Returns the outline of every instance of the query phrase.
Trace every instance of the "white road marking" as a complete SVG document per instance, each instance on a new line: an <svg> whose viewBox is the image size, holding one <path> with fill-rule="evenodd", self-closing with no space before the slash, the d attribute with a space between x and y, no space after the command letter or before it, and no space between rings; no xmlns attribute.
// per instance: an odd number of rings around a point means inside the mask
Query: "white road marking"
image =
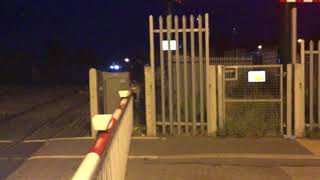
<svg viewBox="0 0 320 180"><path fill-rule="evenodd" d="M23 160L26 158L16 157L9 157L11 158L7 157L0 157L0 160Z"/></svg>
<svg viewBox="0 0 320 180"><path fill-rule="evenodd" d="M159 140L157 139L165 140L168 138L164 137L154 137L140 136L136 136L131 138L133 140Z"/></svg>
<svg viewBox="0 0 320 180"><path fill-rule="evenodd" d="M221 158L232 159L236 158L245 159L297 159L316 160L320 160L320 156L312 155L289 154L246 154L222 153L218 153L216 154L193 154L177 155L157 156L150 155L142 156L128 156L128 159L151 159L166 160L187 159L198 159L217 158Z"/></svg>
<svg viewBox="0 0 320 180"><path fill-rule="evenodd" d="M0 143L11 143L15 141L9 140L0 140Z"/></svg>
<svg viewBox="0 0 320 180"><path fill-rule="evenodd" d="M93 137L71 137L69 138L53 138L48 140L50 141L54 141L69 140L87 140L96 139Z"/></svg>
<svg viewBox="0 0 320 180"><path fill-rule="evenodd" d="M49 140L44 139L41 139L37 140L24 140L23 143L37 143L42 142L46 142Z"/></svg>
<svg viewBox="0 0 320 180"><path fill-rule="evenodd" d="M86 140L95 139L92 137L73 137L69 138L60 138L44 139L38 139L28 140L24 140L23 143L36 143L41 142L56 141L72 140ZM13 141L7 141L10 142L15 142ZM1 140L0 142L1 144Z"/></svg>
<svg viewBox="0 0 320 180"><path fill-rule="evenodd" d="M49 155L45 156L46 155L42 156L33 156L27 159L30 160L45 159L84 159L85 157L85 155Z"/></svg>

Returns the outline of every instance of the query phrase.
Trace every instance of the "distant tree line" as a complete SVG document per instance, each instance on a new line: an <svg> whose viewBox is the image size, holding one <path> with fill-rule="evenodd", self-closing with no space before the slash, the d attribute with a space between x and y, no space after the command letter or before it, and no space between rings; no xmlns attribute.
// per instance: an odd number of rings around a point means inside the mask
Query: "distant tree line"
<svg viewBox="0 0 320 180"><path fill-rule="evenodd" d="M72 49L63 47L59 42L50 42L41 55L37 55L16 49L6 50L0 50L0 83L29 84L31 83L36 84L83 84L88 82L88 72L89 68L97 66L99 62L94 50L90 48L82 48Z"/></svg>

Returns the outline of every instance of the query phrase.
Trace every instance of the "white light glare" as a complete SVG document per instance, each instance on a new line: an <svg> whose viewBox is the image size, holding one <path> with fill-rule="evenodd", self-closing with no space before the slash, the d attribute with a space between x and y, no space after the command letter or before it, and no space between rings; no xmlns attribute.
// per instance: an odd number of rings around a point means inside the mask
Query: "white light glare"
<svg viewBox="0 0 320 180"><path fill-rule="evenodd" d="M162 49L163 47L163 51L168 51L169 49L169 42L167 40L163 40L162 47L163 45ZM171 40L170 43L170 49L171 51L175 51L177 47L176 46L176 41L175 40Z"/></svg>
<svg viewBox="0 0 320 180"><path fill-rule="evenodd" d="M129 58L125 58L124 61L128 63L129 61L130 63L130 59Z"/></svg>
<svg viewBox="0 0 320 180"><path fill-rule="evenodd" d="M259 45L258 48L260 50L264 47L261 45Z"/></svg>
<svg viewBox="0 0 320 180"><path fill-rule="evenodd" d="M118 65L114 65L114 69L117 70L121 69L120 68L120 66Z"/></svg>

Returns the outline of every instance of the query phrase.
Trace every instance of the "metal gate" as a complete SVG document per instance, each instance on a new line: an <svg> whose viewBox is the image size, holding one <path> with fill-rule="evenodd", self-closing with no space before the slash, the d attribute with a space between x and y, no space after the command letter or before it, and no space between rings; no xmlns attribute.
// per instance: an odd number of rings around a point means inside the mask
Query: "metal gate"
<svg viewBox="0 0 320 180"><path fill-rule="evenodd" d="M242 65L240 66L218 66L218 125L220 130L231 128L245 128L242 130L251 135L265 135L270 136L283 134L283 69L282 65Z"/></svg>
<svg viewBox="0 0 320 180"><path fill-rule="evenodd" d="M150 78L146 76L146 81L150 80L150 87L146 87L147 107L147 123L148 135L156 135L157 133L174 135L187 134L208 134L207 121L207 113L206 109L208 101L206 101L209 85L206 80L208 79L209 59L209 18L207 13L204 18L200 15L196 17L192 15L189 17L184 16L180 19L177 15L173 17L170 15L165 18L161 16L154 23L153 16L149 16L150 46L150 63L151 67ZM158 28L153 27L158 26Z"/></svg>

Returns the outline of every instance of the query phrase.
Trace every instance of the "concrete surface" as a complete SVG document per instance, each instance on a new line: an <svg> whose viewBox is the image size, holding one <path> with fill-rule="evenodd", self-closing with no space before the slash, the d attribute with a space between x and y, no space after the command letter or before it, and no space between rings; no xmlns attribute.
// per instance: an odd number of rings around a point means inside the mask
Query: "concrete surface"
<svg viewBox="0 0 320 180"><path fill-rule="evenodd" d="M213 159L205 163L202 161L176 162L178 161L166 162L156 162L152 161L148 162L144 160L130 160L128 166L127 180L140 180L144 179L153 180L213 180L215 179L220 180L289 180L295 179L304 180L312 180L319 179L320 175L320 167L299 167L273 166L269 166L239 165L228 165L222 160L219 165L214 163L217 162ZM236 161L236 159L232 161Z"/></svg>
<svg viewBox="0 0 320 180"><path fill-rule="evenodd" d="M298 142L303 146L313 153L314 154L320 156L320 140L318 139L298 139L297 142Z"/></svg>
<svg viewBox="0 0 320 180"><path fill-rule="evenodd" d="M294 140L286 140L282 138L219 138L197 137L178 137L174 138L150 139L136 139L132 140L129 159L126 180L139 180L143 179L154 180L192 180L196 179L207 180L217 179L222 180L243 180L269 179L276 180L289 180L294 179L309 180L320 179L320 156L315 156L310 150Z"/></svg>
<svg viewBox="0 0 320 180"><path fill-rule="evenodd" d="M126 179L131 180L194 180L198 179L205 180L213 179L226 180L252 180L260 179L285 180L293 179L296 180L312 180L320 178L320 157L312 153L309 148L302 145L298 141L279 138L221 138L199 137L171 137L169 138L133 138L130 148ZM95 139L89 138L68 138L54 139L44 142L33 142L25 143L31 150L33 146L42 145L40 149L27 158L23 158L25 154L21 153L18 157L12 156L9 158L0 158L0 169L10 167L17 169L13 172L4 171L8 176L3 176L10 180L23 179L70 179L80 164L90 147L93 143Z"/></svg>
<svg viewBox="0 0 320 180"><path fill-rule="evenodd" d="M0 119L0 179L4 179L17 170L24 163L30 161L41 160L46 161L45 157L50 159L57 158L61 159L71 152L77 154L72 157L80 159L78 155L83 148L83 151L88 151L87 147L82 147L74 138L72 144L69 140L63 139L69 143L54 141L49 139L60 137L79 137L88 135L90 131L89 104L88 94L80 93L76 90L80 87L35 87L29 88L25 87L15 88L10 87L0 93L0 108L1 106ZM39 156L35 153L45 153L54 155ZM39 164L46 165L49 161ZM68 164L67 161L62 164ZM66 152L60 153L62 151Z"/></svg>
<svg viewBox="0 0 320 180"><path fill-rule="evenodd" d="M22 143L30 147L41 144L42 145L41 149L37 148L37 151L32 153L32 155L28 154L19 154L15 153L16 156L10 156L10 158L0 157L0 179L28 179L32 180L43 179L70 179L75 172L77 168L87 153L89 149L94 142L94 139L87 137L82 138L68 138L54 139L44 142L34 142ZM23 150L27 150L24 146Z"/></svg>
<svg viewBox="0 0 320 180"><path fill-rule="evenodd" d="M130 155L174 155L188 154L229 153L247 153L270 154L312 154L311 152L301 145L295 141L283 139L284 138L221 138L199 137L170 137L172 138L158 139L150 140L142 139L134 139L131 143Z"/></svg>

